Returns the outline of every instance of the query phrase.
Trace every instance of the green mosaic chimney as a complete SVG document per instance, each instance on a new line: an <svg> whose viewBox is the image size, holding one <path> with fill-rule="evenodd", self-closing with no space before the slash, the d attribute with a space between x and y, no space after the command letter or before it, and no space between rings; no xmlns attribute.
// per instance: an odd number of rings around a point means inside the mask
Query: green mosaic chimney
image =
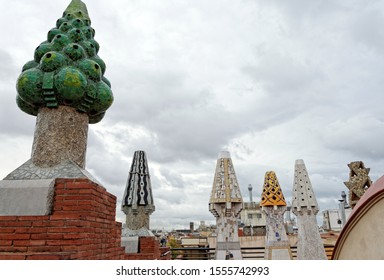
<svg viewBox="0 0 384 280"><path fill-rule="evenodd" d="M55 27L49 30L46 41L42 42L36 49L34 53L34 59L25 64L17 81L17 90L18 94L16 99L18 107L26 113L37 116L40 107L56 108L60 106L69 106L89 116L89 123L98 123L104 116L106 111L111 105L113 101L113 96L110 83L104 75L106 68L104 61L98 56L99 44L94 39L95 31L91 26L91 21L85 4L79 0L73 0L64 12L62 17L57 20Z"/></svg>

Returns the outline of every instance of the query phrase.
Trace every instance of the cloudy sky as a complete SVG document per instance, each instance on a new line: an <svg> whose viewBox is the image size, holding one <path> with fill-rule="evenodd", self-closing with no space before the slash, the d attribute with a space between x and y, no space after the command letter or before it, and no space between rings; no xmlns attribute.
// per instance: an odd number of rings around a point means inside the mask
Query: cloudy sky
<svg viewBox="0 0 384 280"><path fill-rule="evenodd" d="M295 159L304 159L321 209L337 208L341 190L348 191L343 182L348 180L348 162L362 160L371 170L370 177L374 181L384 174L384 77L384 2L372 0L190 0L87 0L86 2L100 48L99 55L107 65L106 77L111 81L115 100L102 122L90 126L86 168L118 199L117 220L124 221L120 206L134 150L145 150L149 161L156 210L151 217L151 228L188 228L191 221L198 224L201 219L212 225L215 219L207 209L218 153L223 150L230 151L244 200L248 201L248 184L253 184L255 200L259 200L265 172L275 170L287 201L291 200ZM1 0L0 35L2 42L0 49L0 178L4 177L30 158L35 122L35 118L20 111L15 102L16 91L15 84L23 64L32 59L35 48L46 39L46 35L69 4L69 0L25 0L11 1Z"/></svg>

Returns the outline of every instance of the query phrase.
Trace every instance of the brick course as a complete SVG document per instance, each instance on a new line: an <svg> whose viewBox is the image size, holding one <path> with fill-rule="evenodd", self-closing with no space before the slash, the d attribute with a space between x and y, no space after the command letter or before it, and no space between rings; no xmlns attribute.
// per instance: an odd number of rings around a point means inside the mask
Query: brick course
<svg viewBox="0 0 384 280"><path fill-rule="evenodd" d="M87 179L56 179L53 212L50 216L0 216L0 260L17 260L21 259L28 260L56 260L71 259L92 260L169 259L170 256L160 257L164 250L160 250L158 242L154 237L139 237L139 254L126 254L121 244L121 223L115 221L116 209L116 197L109 193L101 186Z"/></svg>

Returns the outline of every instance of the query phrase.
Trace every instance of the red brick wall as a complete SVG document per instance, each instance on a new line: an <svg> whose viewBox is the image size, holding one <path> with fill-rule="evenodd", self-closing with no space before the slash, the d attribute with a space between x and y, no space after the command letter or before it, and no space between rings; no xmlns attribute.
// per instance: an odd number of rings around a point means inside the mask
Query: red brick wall
<svg viewBox="0 0 384 280"><path fill-rule="evenodd" d="M171 255L170 253L166 254L169 250L169 248L165 248L165 247L160 248L158 240L157 240L153 237L139 237L139 253L135 254L126 254L125 257L126 260L169 260L171 259Z"/></svg>
<svg viewBox="0 0 384 280"><path fill-rule="evenodd" d="M55 183L55 195L52 215L46 216L0 216L0 260L9 259L85 259L102 260L137 259L135 255L140 255L144 259L160 259L160 251L158 243L154 238L148 237L140 238L140 254L125 254L124 249L121 245L121 223L115 222L116 197L107 192L104 188L87 179L57 179Z"/></svg>

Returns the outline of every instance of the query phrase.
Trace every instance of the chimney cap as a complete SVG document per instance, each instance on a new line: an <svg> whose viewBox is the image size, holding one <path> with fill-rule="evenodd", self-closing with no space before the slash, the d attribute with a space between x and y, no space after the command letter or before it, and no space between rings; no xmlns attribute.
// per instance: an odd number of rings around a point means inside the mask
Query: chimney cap
<svg viewBox="0 0 384 280"><path fill-rule="evenodd" d="M231 158L230 153L229 151L221 151L219 154L219 159L224 158Z"/></svg>

